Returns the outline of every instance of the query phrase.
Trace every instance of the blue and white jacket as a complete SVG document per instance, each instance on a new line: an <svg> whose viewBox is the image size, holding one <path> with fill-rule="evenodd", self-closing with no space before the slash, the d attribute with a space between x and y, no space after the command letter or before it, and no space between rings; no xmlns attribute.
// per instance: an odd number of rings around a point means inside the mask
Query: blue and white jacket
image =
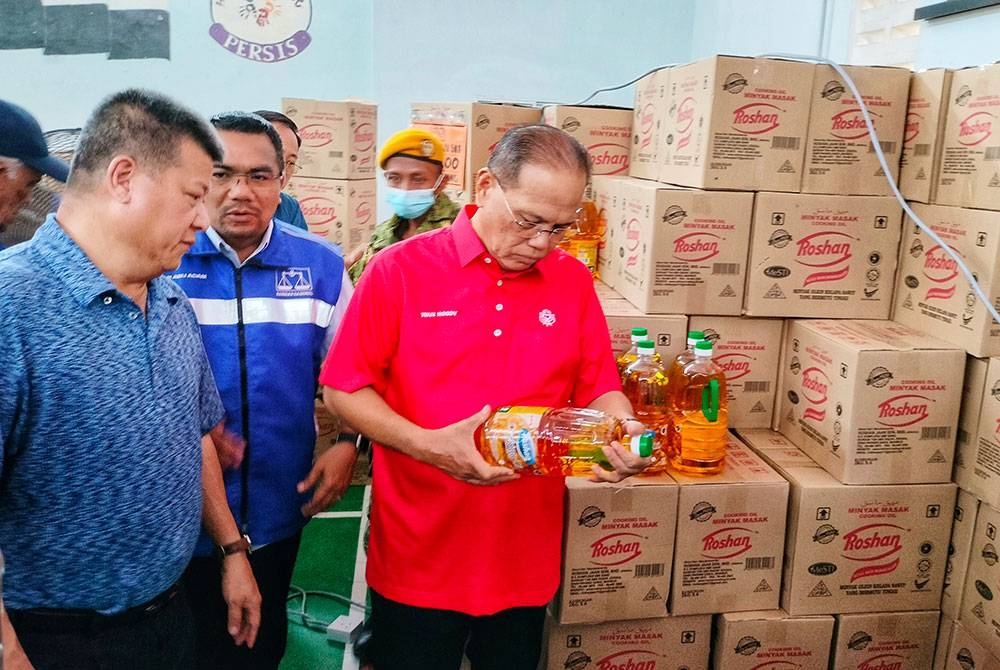
<svg viewBox="0 0 1000 670"><path fill-rule="evenodd" d="M235 253L213 229L200 233L176 271L168 275L184 289L195 311L209 359L226 412L226 428L244 438L247 445L242 467L223 472L228 500L238 525L259 546L290 537L307 523L299 510L313 492L297 493L296 486L311 469L315 442L314 403L320 366L353 291L337 248L316 236L273 220L257 250L240 265ZM215 547L203 531L195 555L210 555Z"/></svg>

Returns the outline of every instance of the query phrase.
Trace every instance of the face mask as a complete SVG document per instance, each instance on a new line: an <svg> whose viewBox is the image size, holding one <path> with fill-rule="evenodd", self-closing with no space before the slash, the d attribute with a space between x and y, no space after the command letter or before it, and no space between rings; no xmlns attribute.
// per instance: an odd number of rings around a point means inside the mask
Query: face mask
<svg viewBox="0 0 1000 670"><path fill-rule="evenodd" d="M436 200L435 191L441 181L440 177L431 189L405 190L388 186L387 201L399 217L410 220L418 218L427 212Z"/></svg>

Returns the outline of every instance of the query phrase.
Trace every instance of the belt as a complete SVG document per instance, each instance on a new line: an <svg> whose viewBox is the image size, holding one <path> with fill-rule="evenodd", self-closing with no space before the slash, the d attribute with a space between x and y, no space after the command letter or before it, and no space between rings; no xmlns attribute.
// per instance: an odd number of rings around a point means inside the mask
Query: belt
<svg viewBox="0 0 1000 670"><path fill-rule="evenodd" d="M93 610L49 608L11 609L6 610L16 630L19 625L37 631L66 632L98 631L135 623L149 618L163 609L181 593L183 587L179 580L165 591L147 602L115 614L104 614Z"/></svg>

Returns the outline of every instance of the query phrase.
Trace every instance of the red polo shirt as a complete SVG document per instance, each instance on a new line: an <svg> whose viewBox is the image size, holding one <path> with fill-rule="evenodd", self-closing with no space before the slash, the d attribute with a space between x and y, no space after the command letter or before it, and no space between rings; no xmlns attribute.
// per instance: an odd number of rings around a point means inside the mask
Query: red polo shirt
<svg viewBox="0 0 1000 670"><path fill-rule="evenodd" d="M505 273L487 251L469 222L477 207L465 207L452 226L420 235L380 251L366 270L340 326L319 378L321 383L349 393L371 385L398 414L425 428L440 428L476 413L487 403L495 409L503 405L584 406L602 394L621 389L606 324L586 266L557 249L524 273ZM383 596L405 604L485 615L516 606L540 606L550 601L559 585L564 483L562 478L525 476L514 482L488 487L467 484L395 450L376 444L371 531L367 573L368 584Z"/></svg>

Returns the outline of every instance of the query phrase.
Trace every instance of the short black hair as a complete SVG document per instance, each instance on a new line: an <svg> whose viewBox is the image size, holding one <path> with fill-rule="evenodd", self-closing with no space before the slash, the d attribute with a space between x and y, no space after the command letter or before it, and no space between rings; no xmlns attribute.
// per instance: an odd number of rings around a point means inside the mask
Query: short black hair
<svg viewBox="0 0 1000 670"><path fill-rule="evenodd" d="M103 170L115 155L124 154L132 156L138 161L159 168L176 164L179 159L180 141L185 138L192 140L216 162L222 158L222 147L215 132L203 118L160 93L141 89L127 89L104 99L92 113L82 130L73 159L69 183L71 187L89 175Z"/></svg>
<svg viewBox="0 0 1000 670"><path fill-rule="evenodd" d="M211 118L210 123L218 131L226 131L246 134L267 136L275 150L279 171L283 172L284 166L284 156L281 139L276 130L271 123L256 113L237 111L219 113Z"/></svg>
<svg viewBox="0 0 1000 670"><path fill-rule="evenodd" d="M587 151L579 142L563 130L545 124L527 124L513 127L504 134L498 142L487 163L489 170L503 186L513 188L517 187L520 171L525 165L531 164L576 170L589 180L591 166Z"/></svg>
<svg viewBox="0 0 1000 670"><path fill-rule="evenodd" d="M284 114L276 111L268 110L257 110L254 113L268 121L273 125L279 123L288 127L294 133L297 143L297 147L301 147L302 142L297 124L291 118Z"/></svg>

